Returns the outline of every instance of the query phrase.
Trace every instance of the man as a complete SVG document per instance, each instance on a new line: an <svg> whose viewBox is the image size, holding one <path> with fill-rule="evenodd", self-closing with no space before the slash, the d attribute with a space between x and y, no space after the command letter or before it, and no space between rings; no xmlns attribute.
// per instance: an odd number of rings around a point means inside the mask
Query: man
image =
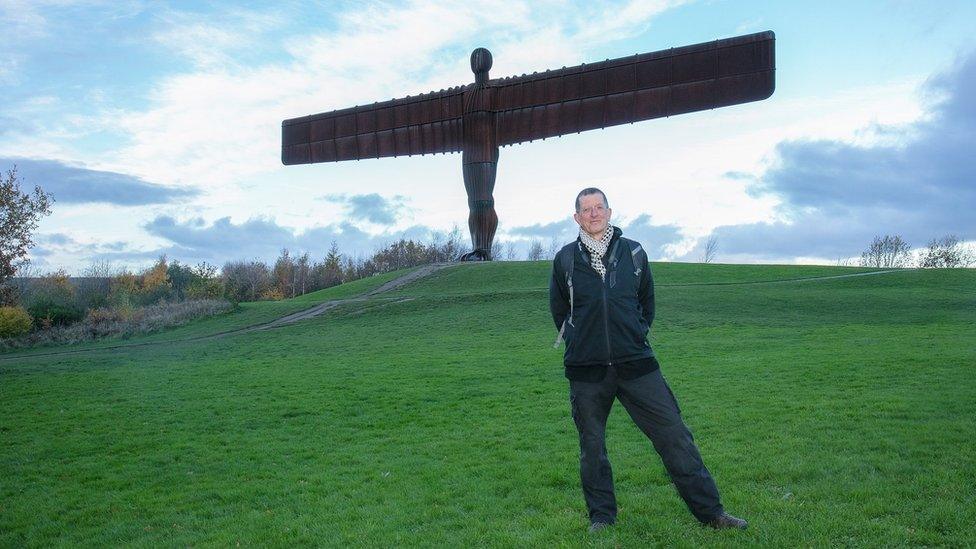
<svg viewBox="0 0 976 549"><path fill-rule="evenodd" d="M564 357L565 375L569 380L572 415L580 438L580 475L592 533L615 523L617 511L611 469L605 446L605 426L614 398L621 402L634 422L653 443L681 497L697 520L714 528L747 528L747 522L725 513L714 481L703 463L691 433L684 424L676 400L662 375L647 338L654 314L653 283L646 254L639 243L622 237L622 231L610 224L611 211L605 194L597 188L586 188L577 195L574 219L581 226L578 239L562 248L555 257L550 285L550 307L554 322L566 344Z"/></svg>

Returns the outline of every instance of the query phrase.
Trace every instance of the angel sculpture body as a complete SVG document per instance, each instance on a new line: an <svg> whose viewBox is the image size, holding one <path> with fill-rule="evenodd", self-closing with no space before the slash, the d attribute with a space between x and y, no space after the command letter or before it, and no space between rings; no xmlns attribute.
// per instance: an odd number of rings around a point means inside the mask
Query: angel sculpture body
<svg viewBox="0 0 976 549"><path fill-rule="evenodd" d="M434 153L462 152L462 177L468 197L470 229L473 251L461 257L465 260L490 260L492 243L498 223L493 196L500 146L766 99L775 89L775 35L770 31L526 75L489 80L492 57L488 49L478 48L470 56L475 83L441 91L286 120L282 124L282 162L287 165Z"/></svg>

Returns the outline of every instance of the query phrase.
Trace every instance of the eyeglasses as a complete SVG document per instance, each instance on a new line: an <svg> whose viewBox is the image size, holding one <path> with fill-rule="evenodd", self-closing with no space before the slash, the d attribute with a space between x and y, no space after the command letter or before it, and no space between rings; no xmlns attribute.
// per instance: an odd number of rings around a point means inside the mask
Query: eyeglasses
<svg viewBox="0 0 976 549"><path fill-rule="evenodd" d="M580 210L580 214L584 216L590 216L591 213L601 216L605 213L607 209L602 205L597 205L590 207L584 208Z"/></svg>

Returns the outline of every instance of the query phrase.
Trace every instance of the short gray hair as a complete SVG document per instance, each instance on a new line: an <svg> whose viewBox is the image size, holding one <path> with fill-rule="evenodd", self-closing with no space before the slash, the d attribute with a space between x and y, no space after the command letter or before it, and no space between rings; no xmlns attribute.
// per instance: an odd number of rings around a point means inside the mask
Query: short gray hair
<svg viewBox="0 0 976 549"><path fill-rule="evenodd" d="M578 213L580 210L580 201L582 197L595 194L600 194L603 199L604 207L609 209L609 205L608 200L605 194L599 189L594 187L590 187L584 189L580 191L576 198L575 203L575 209Z"/></svg>

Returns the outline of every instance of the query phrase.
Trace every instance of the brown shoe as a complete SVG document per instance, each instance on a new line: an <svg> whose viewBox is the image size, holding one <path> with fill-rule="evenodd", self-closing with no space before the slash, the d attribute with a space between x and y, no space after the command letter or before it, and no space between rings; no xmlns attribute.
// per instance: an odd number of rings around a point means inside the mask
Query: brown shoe
<svg viewBox="0 0 976 549"><path fill-rule="evenodd" d="M708 526L714 529L746 529L748 526L748 522L724 512L719 515L707 523Z"/></svg>

